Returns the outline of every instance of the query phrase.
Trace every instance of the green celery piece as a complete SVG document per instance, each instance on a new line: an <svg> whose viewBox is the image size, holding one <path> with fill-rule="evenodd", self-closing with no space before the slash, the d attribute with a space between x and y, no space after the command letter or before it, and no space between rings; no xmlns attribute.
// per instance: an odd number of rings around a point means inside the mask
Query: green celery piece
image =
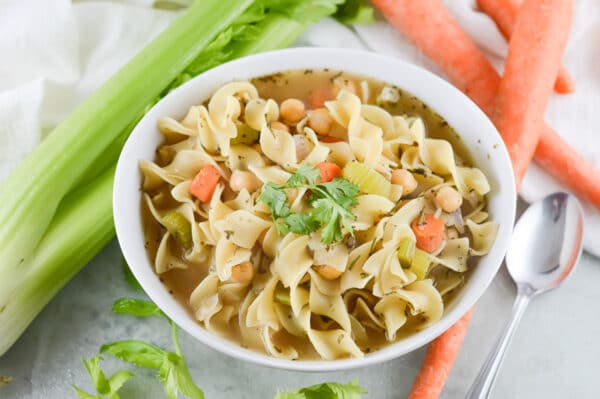
<svg viewBox="0 0 600 399"><path fill-rule="evenodd" d="M290 306L291 304L290 294L290 290L285 288L280 284L278 284L275 290L274 295L274 301L281 304Z"/></svg>
<svg viewBox="0 0 600 399"><path fill-rule="evenodd" d="M430 262L430 258L428 253L420 249L416 248L414 252L414 255L412 259L411 264L409 271L413 272L417 277L418 280L424 280L429 270Z"/></svg>
<svg viewBox="0 0 600 399"><path fill-rule="evenodd" d="M0 186L0 273L0 306L7 301L26 274L24 269L52 219L61 201L76 185L89 167L135 118L144 110L220 31L229 25L251 4L253 0L198 0L189 7L188 11L175 21L70 115L34 150Z"/></svg>
<svg viewBox="0 0 600 399"><path fill-rule="evenodd" d="M193 245L190 222L180 213L176 211L170 211L162 217L161 223L169 232L173 237L177 243L187 250L189 250Z"/></svg>
<svg viewBox="0 0 600 399"><path fill-rule="evenodd" d="M16 340L34 318L62 287L114 237L114 227L112 217L112 195L114 168L111 168L93 182L70 195L63 201L43 238L39 244L32 259L25 264L24 276L20 280L18 287L7 300L0 303L0 355L4 353Z"/></svg>
<svg viewBox="0 0 600 399"><path fill-rule="evenodd" d="M397 253L400 263L403 268L409 268L411 265L413 257L415 253L416 247L416 242L412 239L408 237L404 237L400 240Z"/></svg>

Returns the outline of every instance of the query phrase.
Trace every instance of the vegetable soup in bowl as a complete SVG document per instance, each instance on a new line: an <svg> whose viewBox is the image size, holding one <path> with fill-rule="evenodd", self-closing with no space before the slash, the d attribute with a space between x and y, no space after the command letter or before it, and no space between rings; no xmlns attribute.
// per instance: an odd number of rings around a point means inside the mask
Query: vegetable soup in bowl
<svg viewBox="0 0 600 399"><path fill-rule="evenodd" d="M125 145L118 164L114 192L114 214L118 238L128 264L150 297L179 325L201 341L222 352L255 363L282 368L320 371L352 368L391 359L428 343L460 318L485 291L502 262L514 220L516 195L509 158L496 130L482 112L459 91L430 73L397 60L363 52L332 49L291 49L251 56L217 67L175 89L144 116Z"/></svg>

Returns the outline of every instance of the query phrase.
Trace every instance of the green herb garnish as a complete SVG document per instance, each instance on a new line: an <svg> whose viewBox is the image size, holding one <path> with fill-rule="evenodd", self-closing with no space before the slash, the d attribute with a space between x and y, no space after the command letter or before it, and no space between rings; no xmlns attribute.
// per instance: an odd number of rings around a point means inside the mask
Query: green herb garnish
<svg viewBox="0 0 600 399"><path fill-rule="evenodd" d="M270 183L266 184L259 199L269 206L273 219L280 234L291 232L298 234L309 234L321 228L321 241L326 244L330 244L339 241L343 238L343 230L353 235L352 222L357 217L350 211L357 203L356 198L359 192L358 186L343 178L336 178L329 182L317 183L321 176L319 170L311 165L302 165L288 180L284 185ZM310 193L307 200L312 209L307 213L292 213L290 207L286 193L286 189L307 189Z"/></svg>

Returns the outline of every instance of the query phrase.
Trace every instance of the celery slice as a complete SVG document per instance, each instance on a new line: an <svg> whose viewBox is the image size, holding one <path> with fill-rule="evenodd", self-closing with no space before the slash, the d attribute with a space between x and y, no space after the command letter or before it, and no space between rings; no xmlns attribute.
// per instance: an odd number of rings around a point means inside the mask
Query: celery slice
<svg viewBox="0 0 600 399"><path fill-rule="evenodd" d="M191 249L193 245L190 222L180 213L176 211L168 211L163 217L161 221L163 225L169 232L180 246L187 250Z"/></svg>
<svg viewBox="0 0 600 399"><path fill-rule="evenodd" d="M408 237L403 237L400 241L397 253L398 253L398 258L402 267L405 268L410 268L412 263L413 257L415 255L416 245L415 241Z"/></svg>
<svg viewBox="0 0 600 399"><path fill-rule="evenodd" d="M373 169L360 162L354 161L347 164L346 165L343 170L343 177L355 184L364 192L368 194L372 194L389 197L391 189L391 184L388 180Z"/></svg>
<svg viewBox="0 0 600 399"><path fill-rule="evenodd" d="M245 123L240 123L237 127L238 132L236 137L231 140L231 144L251 144L257 142L259 138L259 132L251 128Z"/></svg>
<svg viewBox="0 0 600 399"><path fill-rule="evenodd" d="M284 288L280 283L276 287L274 294L274 301L281 304L290 306L291 304L290 293L289 289Z"/></svg>
<svg viewBox="0 0 600 399"><path fill-rule="evenodd" d="M410 271L416 275L418 280L424 280L429 270L430 262L429 254L423 250L416 248L411 262Z"/></svg>

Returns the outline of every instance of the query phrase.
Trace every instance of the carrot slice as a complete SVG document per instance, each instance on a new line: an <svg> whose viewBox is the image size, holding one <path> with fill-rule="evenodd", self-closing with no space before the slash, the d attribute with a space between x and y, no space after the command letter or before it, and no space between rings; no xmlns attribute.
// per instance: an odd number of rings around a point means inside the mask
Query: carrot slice
<svg viewBox="0 0 600 399"><path fill-rule="evenodd" d="M327 85L321 86L313 90L310 94L308 100L308 105L309 109L316 109L325 107L325 102L328 101L333 100L335 97L334 89L332 85L328 84Z"/></svg>
<svg viewBox="0 0 600 399"><path fill-rule="evenodd" d="M190 187L190 193L203 202L209 202L215 190L220 177L218 169L211 165L205 165L198 173L193 180Z"/></svg>
<svg viewBox="0 0 600 399"><path fill-rule="evenodd" d="M459 321L437 338L429 345L421 368L415 380L408 399L431 399L438 398L455 362L465 337L473 309L470 309Z"/></svg>
<svg viewBox="0 0 600 399"><path fill-rule="evenodd" d="M512 34L519 10L521 4L521 0L477 0L478 7L493 20L504 37L509 40ZM554 85L554 92L561 94L568 94L575 91L575 82L564 66L561 66Z"/></svg>
<svg viewBox="0 0 600 399"><path fill-rule="evenodd" d="M543 118L566 45L573 13L573 0L525 0L521 6L509 46L509 50L506 60L505 70L498 89L493 120L506 145L513 164L513 168L518 181L522 179L533 157L541 132Z"/></svg>
<svg viewBox="0 0 600 399"><path fill-rule="evenodd" d="M416 239L416 247L427 252L432 252L439 248L443 240L445 228L443 220L434 216L433 214L428 214L423 217L419 216L412 222L411 227Z"/></svg>
<svg viewBox="0 0 600 399"><path fill-rule="evenodd" d="M320 142L327 143L335 143L345 141L342 139L337 137L331 136L319 136L318 138Z"/></svg>
<svg viewBox="0 0 600 399"><path fill-rule="evenodd" d="M378 8L395 27L415 44L422 52L442 69L456 86L466 94L491 117L494 109L494 101L500 81L499 75L473 41L452 18L439 0L422 0L417 2L406 0L372 0L372 4ZM541 136L535 152L535 161L553 176L600 208L599 179L600 171L580 155L549 126L545 123L541 128ZM418 20L411 19L410 15L418 16Z"/></svg>
<svg viewBox="0 0 600 399"><path fill-rule="evenodd" d="M342 176L342 171L340 167L336 164L331 162L321 162L316 165L316 168L320 171L321 177L318 182L320 183L327 182L331 181L337 177Z"/></svg>

